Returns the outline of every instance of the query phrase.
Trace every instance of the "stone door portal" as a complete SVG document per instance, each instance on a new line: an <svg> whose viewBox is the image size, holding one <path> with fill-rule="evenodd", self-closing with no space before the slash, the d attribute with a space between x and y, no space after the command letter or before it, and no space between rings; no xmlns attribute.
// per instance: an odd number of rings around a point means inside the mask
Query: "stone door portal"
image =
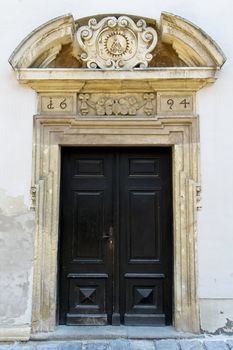
<svg viewBox="0 0 233 350"><path fill-rule="evenodd" d="M159 20L135 16L103 15L75 20L72 15L61 16L46 23L26 37L14 51L9 60L20 83L34 89L38 95L38 106L33 125L33 135L32 206L35 210L35 222L32 301L32 325L19 330L18 339L28 339L30 333L54 331L56 324L56 304L60 301L60 322L69 324L88 323L171 324L171 284L173 284L173 312L172 323L179 331L200 332L199 301L197 282L197 210L200 206L199 127L199 117L196 111L196 91L215 82L219 71L226 59L222 51L208 35L193 23L176 15L163 12ZM167 176L157 176L152 171L168 171ZM161 167L156 168L153 158L158 158ZM62 212L60 212L60 187L62 191ZM59 217L61 217L61 243L59 233ZM105 165L98 164L95 159L103 159ZM165 199L167 209L158 201ZM171 226L173 226L173 246L171 240ZM172 176L170 171L172 150ZM131 156L135 161L128 165ZM60 265L56 263L61 254ZM62 185L60 173L62 167ZM160 214L151 214L157 210Z"/></svg>

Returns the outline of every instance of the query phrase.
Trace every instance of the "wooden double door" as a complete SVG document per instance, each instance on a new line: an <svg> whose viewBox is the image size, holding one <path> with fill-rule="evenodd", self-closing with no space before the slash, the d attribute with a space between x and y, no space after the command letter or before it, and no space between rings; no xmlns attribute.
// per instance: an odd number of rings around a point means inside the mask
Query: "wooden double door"
<svg viewBox="0 0 233 350"><path fill-rule="evenodd" d="M160 325L171 324L172 320L172 192L171 148L138 148L134 147L120 148L80 148L62 148L60 228L60 270L58 292L59 306L59 323L70 325L103 325L107 324L146 325Z"/></svg>

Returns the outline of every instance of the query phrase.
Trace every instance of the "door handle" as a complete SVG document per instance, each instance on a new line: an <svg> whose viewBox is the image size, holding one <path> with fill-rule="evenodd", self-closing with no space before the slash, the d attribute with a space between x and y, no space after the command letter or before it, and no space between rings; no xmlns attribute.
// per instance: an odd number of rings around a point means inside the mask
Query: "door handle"
<svg viewBox="0 0 233 350"><path fill-rule="evenodd" d="M110 225L109 230L107 234L104 232L103 233L102 238L104 239L108 239L112 241L113 237L113 227L111 226Z"/></svg>

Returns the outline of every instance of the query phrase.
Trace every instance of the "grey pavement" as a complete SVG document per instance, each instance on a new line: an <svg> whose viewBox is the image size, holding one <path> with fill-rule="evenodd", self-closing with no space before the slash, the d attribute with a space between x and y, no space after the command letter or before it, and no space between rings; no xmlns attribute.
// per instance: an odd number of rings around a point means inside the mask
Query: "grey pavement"
<svg viewBox="0 0 233 350"><path fill-rule="evenodd" d="M209 337L211 338L197 339L177 339L149 340L121 339L99 340L65 341L30 341L26 343L20 343L8 344L0 343L0 350L233 350L233 338L229 337L220 339L222 338Z"/></svg>

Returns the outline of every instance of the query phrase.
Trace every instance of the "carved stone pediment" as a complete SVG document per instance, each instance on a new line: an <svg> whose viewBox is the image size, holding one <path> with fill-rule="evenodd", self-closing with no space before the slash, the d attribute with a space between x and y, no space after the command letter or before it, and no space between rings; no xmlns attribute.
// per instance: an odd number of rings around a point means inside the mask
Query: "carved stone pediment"
<svg viewBox="0 0 233 350"><path fill-rule="evenodd" d="M135 67L143 68L148 67L207 67L220 68L226 59L223 53L216 43L204 32L192 23L178 16L163 12L159 21L147 18L143 19L136 16L132 18L126 15L118 16L99 15L95 18L86 18L75 21L72 15L67 15L56 18L42 25L24 39L11 55L9 62L15 70L33 68L39 69L48 68L72 68L83 69L87 68L118 69L130 70Z"/></svg>
<svg viewBox="0 0 233 350"><path fill-rule="evenodd" d="M81 51L81 59L86 62L88 68L96 68L98 67L103 69L110 68L124 68L129 69L138 65L143 68L148 66L148 62L152 59L151 51L155 48L157 41L157 31L151 27L147 27L145 20L141 19L136 23L130 18L126 16L122 16L118 18L114 17L106 17L98 22L95 18L90 19L87 26L80 27L77 32L77 41Z"/></svg>

